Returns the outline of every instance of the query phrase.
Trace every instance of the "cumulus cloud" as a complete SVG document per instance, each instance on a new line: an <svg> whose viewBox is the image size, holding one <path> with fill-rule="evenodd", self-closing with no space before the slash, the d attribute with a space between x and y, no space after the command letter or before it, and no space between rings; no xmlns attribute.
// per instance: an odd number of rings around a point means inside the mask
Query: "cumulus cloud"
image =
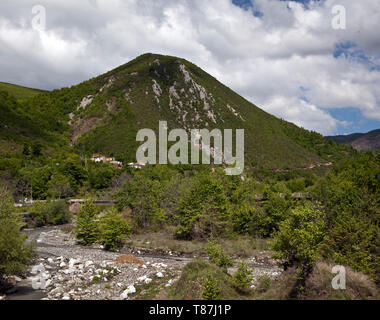
<svg viewBox="0 0 380 320"><path fill-rule="evenodd" d="M40 0L38 4L46 8L46 31L39 31L32 28L32 7L37 3L27 0L3 0L0 5L0 80L36 87L51 89L75 84L122 64L145 52L151 52L179 56L190 60L251 101L267 111L306 128L326 134L336 133L339 127L349 126L349 122L336 120L329 113L330 109L354 107L359 109L364 117L380 121L380 40L378 36L380 9L380 2L371 0L338 0L310 1L307 6L297 2L273 0L253 0L253 7L240 8L228 0L203 1L199 0L99 0L77 1ZM346 8L347 26L346 30L334 30L331 25L332 17L332 7L338 3Z"/></svg>

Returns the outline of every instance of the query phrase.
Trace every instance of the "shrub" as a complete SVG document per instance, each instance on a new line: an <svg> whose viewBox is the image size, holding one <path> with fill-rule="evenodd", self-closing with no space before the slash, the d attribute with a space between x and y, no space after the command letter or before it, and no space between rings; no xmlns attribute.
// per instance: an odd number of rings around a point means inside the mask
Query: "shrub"
<svg viewBox="0 0 380 320"><path fill-rule="evenodd" d="M225 254L220 245L216 244L216 242L212 241L206 246L206 248L205 249L209 257L210 261L216 264L217 266L222 267L226 267L231 266L233 265L233 261L229 256Z"/></svg>
<svg viewBox="0 0 380 320"><path fill-rule="evenodd" d="M285 260L285 265L301 267L303 271L307 272L311 270L316 258L319 246L325 235L325 228L324 215L321 211L314 209L309 206L300 206L290 211L290 212L287 218L279 225L279 231L275 233L274 238L271 244L272 248L275 252L274 257Z"/></svg>
<svg viewBox="0 0 380 320"><path fill-rule="evenodd" d="M9 194L4 189L0 188L0 282L4 275L19 274L25 272L27 264L31 261L34 255L32 244L25 244L26 236L21 233L20 230L23 224L20 216L13 212L13 201Z"/></svg>
<svg viewBox="0 0 380 320"><path fill-rule="evenodd" d="M232 276L234 282L238 290L245 292L248 289L250 284L253 279L251 276L252 272L252 270L250 270L245 262L241 262L238 267L238 269L236 273Z"/></svg>
<svg viewBox="0 0 380 320"><path fill-rule="evenodd" d="M123 219L122 214L119 213L116 208L112 208L108 210L105 216L101 218L100 223L100 237L101 241L104 245L107 250L114 251L118 249L121 245L123 240L129 235L131 231L131 227L127 221Z"/></svg>
<svg viewBox="0 0 380 320"><path fill-rule="evenodd" d="M119 203L119 208L126 206L130 207L132 210L133 217L138 227L142 228L153 227L159 225L161 225L164 220L164 211L161 207L161 202L163 194L164 185L159 181L146 176L142 173L138 173L134 177L126 186L125 191L120 192L117 196Z"/></svg>
<svg viewBox="0 0 380 320"><path fill-rule="evenodd" d="M218 281L211 276L209 276L203 281L202 285L203 289L202 295L202 299L207 300L216 300L220 299L220 290L218 285Z"/></svg>
<svg viewBox="0 0 380 320"><path fill-rule="evenodd" d="M235 232L240 234L247 233L250 231L255 211L255 208L247 203L243 203L243 204L236 206L236 207L231 216L232 220L233 229Z"/></svg>
<svg viewBox="0 0 380 320"><path fill-rule="evenodd" d="M95 204L91 201L87 201L82 207L79 213L77 218L76 235L77 239L82 240L84 245L89 245L95 242L99 239L99 231L97 217L98 209Z"/></svg>
<svg viewBox="0 0 380 320"><path fill-rule="evenodd" d="M228 199L224 193L223 185L215 177L202 175L195 180L189 194L184 197L181 202L178 218L179 224L176 231L176 237L180 239L208 238L225 234L229 232L228 228L229 226L228 222L230 210Z"/></svg>
<svg viewBox="0 0 380 320"><path fill-rule="evenodd" d="M266 292L269 288L271 284L271 278L267 275L263 275L259 277L258 277L257 281L256 290L257 292L262 293Z"/></svg>
<svg viewBox="0 0 380 320"><path fill-rule="evenodd" d="M31 215L33 220L33 224L38 227L39 227L51 224L54 225L59 225L67 223L71 220L71 215L64 200L60 200L56 201L52 201L44 203L37 203L32 207L31 211Z"/></svg>

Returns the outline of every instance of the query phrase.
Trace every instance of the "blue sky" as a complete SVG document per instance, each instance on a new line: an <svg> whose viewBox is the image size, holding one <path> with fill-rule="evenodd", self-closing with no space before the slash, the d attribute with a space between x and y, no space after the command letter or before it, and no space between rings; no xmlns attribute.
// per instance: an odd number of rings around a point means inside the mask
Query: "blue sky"
<svg viewBox="0 0 380 320"><path fill-rule="evenodd" d="M0 5L0 80L40 89L54 89L73 85L106 72L147 52L178 56L193 62L235 91L267 112L303 127L327 135L369 131L380 127L380 0L323 0L319 1L245 0L157 0L63 1L39 0L38 4L46 10L46 28L40 29L33 27L33 3L29 0L1 0ZM332 29L333 14L331 9L337 4L344 7L346 19L346 30Z"/></svg>

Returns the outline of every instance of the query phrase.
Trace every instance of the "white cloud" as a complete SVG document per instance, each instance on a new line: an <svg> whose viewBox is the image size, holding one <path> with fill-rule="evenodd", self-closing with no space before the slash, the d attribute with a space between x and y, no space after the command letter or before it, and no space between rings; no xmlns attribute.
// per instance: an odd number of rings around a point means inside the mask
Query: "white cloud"
<svg viewBox="0 0 380 320"><path fill-rule="evenodd" d="M274 0L255 0L255 7L263 13L263 18L254 17L250 10L246 11L234 5L228 0L203 1L199 0L126 0L52 1L42 0L38 2L47 9L47 33L39 33L31 28L31 10L35 2L24 0L3 0L0 5L0 68L1 80L50 89L74 84L109 70L145 52L152 52L179 56L192 61L265 110L307 128L326 134L336 133L338 126L349 125L334 118L326 111L331 108L357 107L367 118L380 120L380 70L370 70L366 64L355 59L333 58L336 43L352 42L357 44L372 63L380 63L380 40L378 36L380 8L380 2L371 0L354 1L350 0L311 2L309 10L298 3ZM331 26L333 4L345 5L347 13L347 30L333 30Z"/></svg>

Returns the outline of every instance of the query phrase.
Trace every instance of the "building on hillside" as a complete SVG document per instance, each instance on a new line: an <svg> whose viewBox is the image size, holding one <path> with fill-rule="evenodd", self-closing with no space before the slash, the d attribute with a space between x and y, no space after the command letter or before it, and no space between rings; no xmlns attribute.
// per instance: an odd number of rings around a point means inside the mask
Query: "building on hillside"
<svg viewBox="0 0 380 320"><path fill-rule="evenodd" d="M114 157L108 157L101 155L96 154L91 157L91 161L98 163L102 162L103 163L108 163L112 165L113 167L118 169L123 167L123 163L119 161L116 161Z"/></svg>
<svg viewBox="0 0 380 320"><path fill-rule="evenodd" d="M96 154L98 155L94 155L91 157L91 161L93 161L97 163L102 162L106 162L106 157L102 155L100 155Z"/></svg>
<svg viewBox="0 0 380 320"><path fill-rule="evenodd" d="M140 162L136 162L138 163L129 163L128 166L131 167L135 168L136 169L141 169L147 164Z"/></svg>

